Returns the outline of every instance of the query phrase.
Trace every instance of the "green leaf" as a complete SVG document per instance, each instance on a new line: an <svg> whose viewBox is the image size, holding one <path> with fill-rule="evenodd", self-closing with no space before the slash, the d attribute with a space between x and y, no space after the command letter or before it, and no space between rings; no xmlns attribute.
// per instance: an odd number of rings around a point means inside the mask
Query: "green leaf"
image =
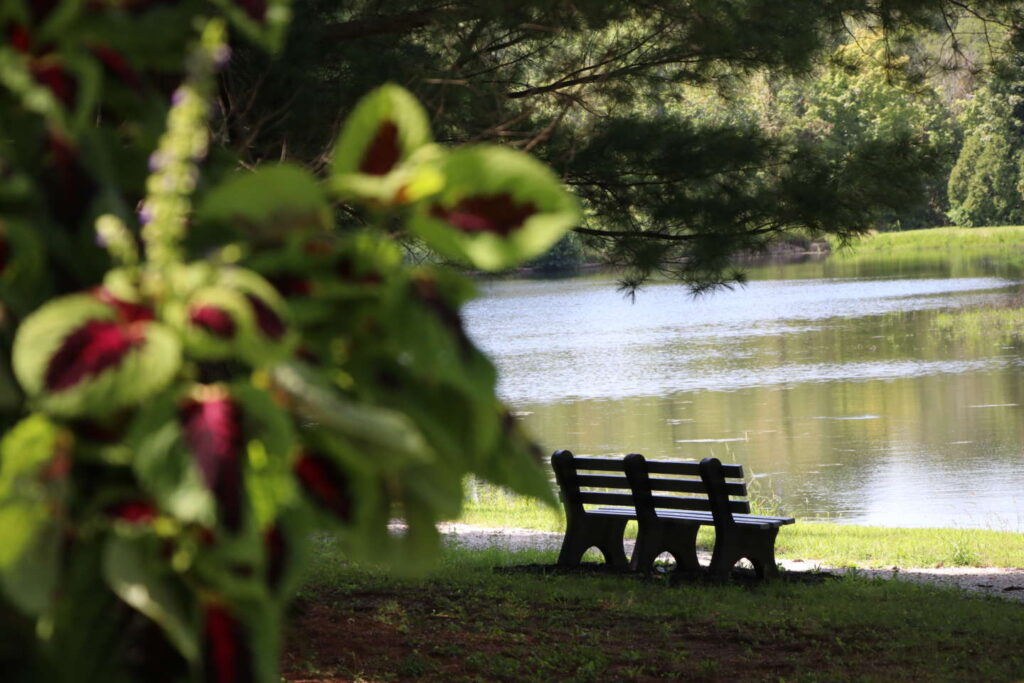
<svg viewBox="0 0 1024 683"><path fill-rule="evenodd" d="M444 189L436 196L418 203L410 223L411 230L443 255L469 263L478 268L491 271L507 269L543 253L580 220L580 212L575 198L566 191L551 170L527 154L506 148L493 146L472 146L455 151L441 162L440 169L445 179Z"/></svg>
<svg viewBox="0 0 1024 683"><path fill-rule="evenodd" d="M214 0L235 26L241 30L248 38L258 43L268 50L277 51L282 45L291 16L290 5L292 0L268 0L264 3L256 2L240 2L236 0Z"/></svg>
<svg viewBox="0 0 1024 683"><path fill-rule="evenodd" d="M65 433L42 415L33 415L23 420L6 434L0 446L0 564L0 579L9 598L20 608L30 614L38 615L46 611L52 601L59 572L59 553L62 534L62 511L68 492L67 476L70 462Z"/></svg>
<svg viewBox="0 0 1024 683"><path fill-rule="evenodd" d="M59 597L52 613L45 623L49 637L45 644L57 673L49 680L88 683L127 683L129 677L124 669L121 655L126 647L138 646L138 641L132 642L128 627L134 615L105 584L102 572L103 546L99 543L77 543L68 548Z"/></svg>
<svg viewBox="0 0 1024 683"><path fill-rule="evenodd" d="M431 163L441 156L440 149L430 145L431 137L427 114L413 95L396 84L385 84L362 98L345 123L334 150L332 188L344 196L386 204L402 204L435 192L440 186L441 179Z"/></svg>
<svg viewBox="0 0 1024 683"><path fill-rule="evenodd" d="M476 466L476 471L482 478L520 494L537 498L551 507L557 507L557 501L549 475L549 470L537 445L522 430L521 426L503 409L498 416L502 427L501 435L493 448Z"/></svg>
<svg viewBox="0 0 1024 683"><path fill-rule="evenodd" d="M320 231L331 227L332 215L323 190L316 178L299 166L284 163L263 165L253 172L241 172L217 186L204 197L197 211L197 220L239 232L256 244L270 240L276 241L294 230Z"/></svg>
<svg viewBox="0 0 1024 683"><path fill-rule="evenodd" d="M114 535L105 545L103 560L103 574L107 583L120 598L137 610L159 624L174 645L189 662L195 662L199 657L196 628L189 604L191 597L176 578L170 572L166 562L160 555L159 539L149 536L134 538Z"/></svg>
<svg viewBox="0 0 1024 683"><path fill-rule="evenodd" d="M295 400L298 410L323 428L373 448L372 453L384 463L395 464L405 462L431 462L435 455L421 433L407 417L398 412L351 402L335 390L311 368L297 361L291 361L275 368L272 373L275 384Z"/></svg>
<svg viewBox="0 0 1024 683"><path fill-rule="evenodd" d="M11 506L0 504L0 527L19 527L16 531L0 534L1 542L11 540L23 542L16 549L18 553L16 560L5 566L0 575L5 593L12 603L27 614L38 616L46 613L52 605L60 573L60 549L63 535L59 526L40 516L46 513L45 508L30 509L27 505Z"/></svg>
<svg viewBox="0 0 1024 683"><path fill-rule="evenodd" d="M6 46L0 46L0 84L15 95L20 101L21 106L28 110L44 117L53 129L59 132L66 132L68 128L68 116L52 91L34 79L29 69L27 57Z"/></svg>
<svg viewBox="0 0 1024 683"><path fill-rule="evenodd" d="M0 266L0 298L20 317L25 316L51 293L45 276L44 263L44 247L37 230L30 225L19 221L0 221L0 242L4 253L3 262Z"/></svg>

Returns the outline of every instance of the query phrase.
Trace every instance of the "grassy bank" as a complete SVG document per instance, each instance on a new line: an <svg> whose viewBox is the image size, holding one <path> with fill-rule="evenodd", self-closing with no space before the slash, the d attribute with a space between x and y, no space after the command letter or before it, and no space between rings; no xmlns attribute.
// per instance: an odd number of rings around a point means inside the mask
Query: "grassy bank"
<svg viewBox="0 0 1024 683"><path fill-rule="evenodd" d="M969 261L1003 265L996 270L1007 276L1019 277L1024 264L1024 226L1001 226L980 228L962 228L948 227L899 232L879 233L868 236L845 249L838 249L832 257L838 260L868 262L882 260L890 261L938 259L947 263ZM1003 305L943 312L936 315L933 322L936 332L955 338L984 338L1006 343L1024 339L1024 302L1010 302Z"/></svg>
<svg viewBox="0 0 1024 683"><path fill-rule="evenodd" d="M878 680L1019 680L1024 674L1022 605L943 589L850 577L803 584L781 582L759 587L699 584L670 585L663 579L639 579L626 576L496 573L494 567L553 562L554 554L447 550L433 574L417 579L398 579L374 569L347 565L329 542L318 547L316 570L292 614L283 668L286 680L504 680L645 681L667 678L690 680Z"/></svg>
<svg viewBox="0 0 1024 683"><path fill-rule="evenodd" d="M840 248L837 242L830 242L836 258L853 258L886 255L908 255L918 252L987 252L1000 257L1024 256L1024 226L998 226L996 227L968 228L947 227L897 232L874 233L855 242L847 248Z"/></svg>
<svg viewBox="0 0 1024 683"><path fill-rule="evenodd" d="M1024 567L1024 534L983 529L916 529L871 527L840 524L806 522L798 519L798 523L782 528L778 539L777 554L780 559L815 560L830 566L856 566L867 567L896 566L910 567L969 566ZM553 510L533 501L508 494L494 488L478 487L476 502L469 502L459 522L489 527L515 527L562 533L565 527L561 510ZM699 538L705 549L710 549L713 539L712 531L703 529ZM627 528L627 535L635 535L635 528Z"/></svg>

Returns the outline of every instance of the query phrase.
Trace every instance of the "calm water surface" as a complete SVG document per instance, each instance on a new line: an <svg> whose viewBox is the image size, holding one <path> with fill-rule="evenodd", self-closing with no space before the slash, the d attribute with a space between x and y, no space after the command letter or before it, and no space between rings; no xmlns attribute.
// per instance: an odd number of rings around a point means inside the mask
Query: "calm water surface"
<svg viewBox="0 0 1024 683"><path fill-rule="evenodd" d="M578 454L643 453L649 457L694 459L709 456L744 463L760 495L775 497L786 512L800 517L889 526L964 526L1024 531L1024 348L983 333L959 340L935 331L931 322L939 311L1013 301L1023 293L1019 276L989 266L953 269L942 263L914 267L849 265L827 262L752 270L748 286L695 299L681 286L665 283L646 286L632 303L617 292L611 275L560 280L506 280L483 283L483 295L464 310L469 333L495 360L501 376L499 391L547 451L566 447Z"/></svg>

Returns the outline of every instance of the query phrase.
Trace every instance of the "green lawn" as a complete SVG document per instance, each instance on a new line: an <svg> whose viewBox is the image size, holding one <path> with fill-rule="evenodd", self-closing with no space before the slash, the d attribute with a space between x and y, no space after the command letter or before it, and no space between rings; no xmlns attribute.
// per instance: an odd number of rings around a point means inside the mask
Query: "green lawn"
<svg viewBox="0 0 1024 683"><path fill-rule="evenodd" d="M1007 251L1024 256L1024 226L998 226L974 228L940 227L936 228L895 232L874 233L854 242L847 249L840 248L837 242L831 242L838 258L886 255L898 255L911 252L932 251L986 251L995 255L1008 256Z"/></svg>
<svg viewBox="0 0 1024 683"><path fill-rule="evenodd" d="M651 681L660 679L762 681L1020 680L1024 675L1024 607L1017 603L902 582L847 577L806 584L780 582L757 587L695 583L672 585L664 578L494 572L495 567L553 563L554 553L446 550L435 570L418 578L396 578L386 572L347 564L330 541L319 542L315 570L292 613L283 668L286 680L585 681Z"/></svg>
<svg viewBox="0 0 1024 683"><path fill-rule="evenodd" d="M815 560L830 566L851 566L874 567L895 565L906 567L971 566L1024 567L1024 534L994 530L954 529L904 529L807 522L798 519L796 524L781 528L777 543L777 556L781 559ZM562 532L565 528L561 510L554 510L531 500L515 496L493 488L479 486L476 501L470 501L459 521L485 527L513 527ZM699 539L706 549L710 549L713 537L710 529L703 529ZM635 529L627 527L627 534L635 535Z"/></svg>

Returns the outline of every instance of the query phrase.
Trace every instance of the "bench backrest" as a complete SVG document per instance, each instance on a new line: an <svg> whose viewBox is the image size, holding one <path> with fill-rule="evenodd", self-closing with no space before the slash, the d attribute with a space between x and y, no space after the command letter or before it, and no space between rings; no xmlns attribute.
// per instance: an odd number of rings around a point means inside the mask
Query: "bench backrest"
<svg viewBox="0 0 1024 683"><path fill-rule="evenodd" d="M560 491L560 495L566 507L580 508L584 505L606 505L628 507L633 507L634 503L629 481L624 475L624 465L623 458L577 457L567 450L559 450L552 455L551 462ZM621 492L609 492L608 489Z"/></svg>
<svg viewBox="0 0 1024 683"><path fill-rule="evenodd" d="M634 507L638 516L653 514L653 508L712 512L716 522L731 523L733 513L750 513L749 503L745 500L731 500L730 496L745 497L747 493L742 466L737 464L723 464L713 457L700 461L648 460L636 453L620 458L596 457L577 457L565 449L552 454L551 461L565 507L582 512L582 505L604 505Z"/></svg>

